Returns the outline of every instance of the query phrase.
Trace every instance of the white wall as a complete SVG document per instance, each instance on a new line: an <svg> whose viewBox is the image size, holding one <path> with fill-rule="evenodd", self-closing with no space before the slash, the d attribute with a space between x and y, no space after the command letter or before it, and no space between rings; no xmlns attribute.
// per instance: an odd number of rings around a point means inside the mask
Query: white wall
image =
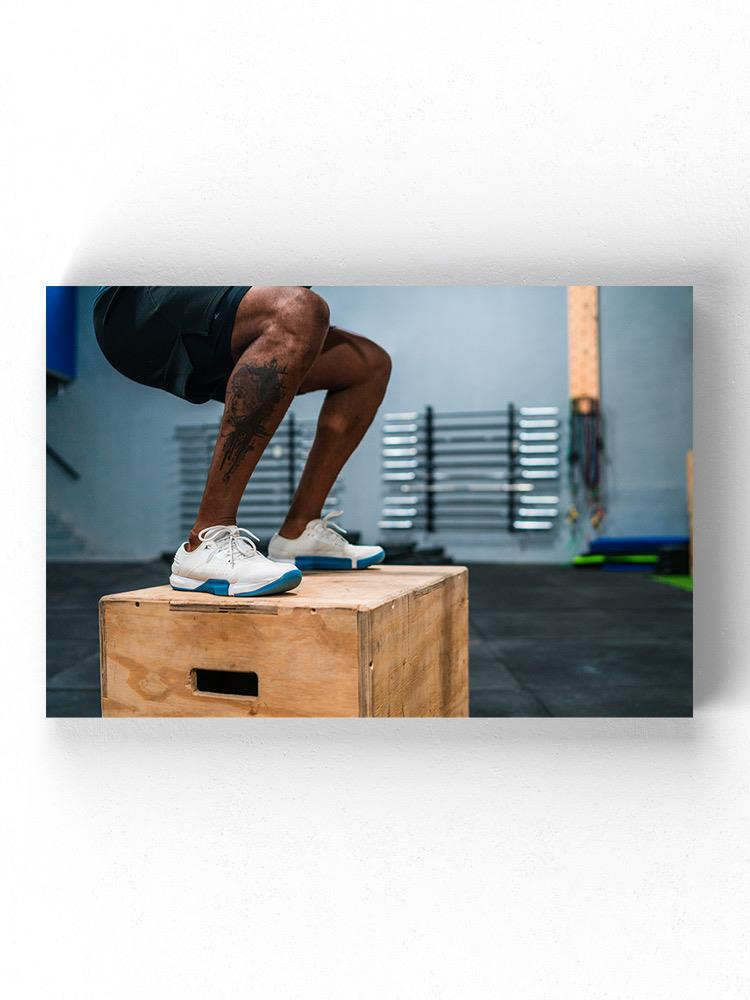
<svg viewBox="0 0 750 1000"><path fill-rule="evenodd" d="M750 706L747 469L738 442L750 440L750 216L746 5L739 3L624 4L338 3L191 6L134 2L127 9L75 2L13 8L5 26L3 68L17 99L2 106L5 152L17 185L3 188L3 328L9 374L0 398L3 420L3 695L0 699L4 984L14 997L66 1000L233 997L494 998L576 1000L746 1000L748 979ZM43 523L43 284L241 281L250 267L265 281L301 281L313 260L313 282L563 282L695 284L696 604L696 718L692 720L521 720L334 722L44 720Z"/></svg>
<svg viewBox="0 0 750 1000"><path fill-rule="evenodd" d="M566 287L317 287L331 305L333 323L371 336L391 353L394 363L392 380L381 411L421 408L430 403L438 409L497 409L512 401L520 405L557 405L565 420L567 391ZM48 405L48 439L82 474L75 482L49 463L48 502L88 540L90 556L128 559L151 558L178 545L175 428L178 423L219 421L221 409L215 402L198 407L127 381L106 364L93 338L90 315L95 288L79 290L79 378ZM677 534L686 532L684 455L691 442L691 387L692 322L690 288L605 288L602 292L602 370L607 438L606 469L609 534ZM571 542L562 518L559 529L550 535L527 536L445 533L423 539L431 544L443 544L456 559L562 561L570 558ZM381 419L377 420L345 470L346 524L377 541L381 499L380 446ZM298 399L293 406L301 415L316 416L323 396L316 394ZM565 511L568 492L564 468L559 488Z"/></svg>

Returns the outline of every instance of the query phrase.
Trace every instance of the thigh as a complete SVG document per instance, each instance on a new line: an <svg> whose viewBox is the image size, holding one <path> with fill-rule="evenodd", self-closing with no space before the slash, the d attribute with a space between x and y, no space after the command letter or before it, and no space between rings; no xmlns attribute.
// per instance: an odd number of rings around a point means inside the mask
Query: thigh
<svg viewBox="0 0 750 1000"><path fill-rule="evenodd" d="M336 327L331 327L325 340L320 354L302 382L298 394L321 390L342 389L365 380L380 349L374 342L358 334Z"/></svg>

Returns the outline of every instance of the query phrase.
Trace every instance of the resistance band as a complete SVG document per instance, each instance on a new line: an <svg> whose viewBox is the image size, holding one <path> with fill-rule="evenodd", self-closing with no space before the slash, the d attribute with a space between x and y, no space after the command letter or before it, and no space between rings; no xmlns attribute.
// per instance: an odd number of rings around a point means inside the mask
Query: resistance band
<svg viewBox="0 0 750 1000"><path fill-rule="evenodd" d="M591 397L578 397L571 400L568 468L572 503L567 516L568 523L573 527L578 523L583 513L587 515L594 530L598 530L606 516L602 500L602 473L603 431L599 400Z"/></svg>

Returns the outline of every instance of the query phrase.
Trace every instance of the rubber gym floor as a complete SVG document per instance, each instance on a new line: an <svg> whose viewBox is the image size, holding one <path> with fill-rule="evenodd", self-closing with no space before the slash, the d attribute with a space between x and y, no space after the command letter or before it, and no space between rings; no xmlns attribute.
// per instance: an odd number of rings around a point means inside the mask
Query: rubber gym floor
<svg viewBox="0 0 750 1000"><path fill-rule="evenodd" d="M560 717L687 716L692 715L692 592L658 583L646 573L611 573L557 566L470 564L470 710L472 716L556 716ZM159 561L142 564L102 564L50 563L47 571L47 715L51 717L92 717L100 715L97 602L101 595L165 583L165 562Z"/></svg>

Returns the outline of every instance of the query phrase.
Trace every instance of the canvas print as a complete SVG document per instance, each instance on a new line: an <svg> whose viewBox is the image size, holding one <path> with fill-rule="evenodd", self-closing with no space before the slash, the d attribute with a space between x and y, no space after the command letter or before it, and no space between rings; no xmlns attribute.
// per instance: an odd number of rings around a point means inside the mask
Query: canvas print
<svg viewBox="0 0 750 1000"><path fill-rule="evenodd" d="M51 286L47 287L47 715L55 717L596 717L683 716L692 715L692 289L684 286L255 286Z"/></svg>

